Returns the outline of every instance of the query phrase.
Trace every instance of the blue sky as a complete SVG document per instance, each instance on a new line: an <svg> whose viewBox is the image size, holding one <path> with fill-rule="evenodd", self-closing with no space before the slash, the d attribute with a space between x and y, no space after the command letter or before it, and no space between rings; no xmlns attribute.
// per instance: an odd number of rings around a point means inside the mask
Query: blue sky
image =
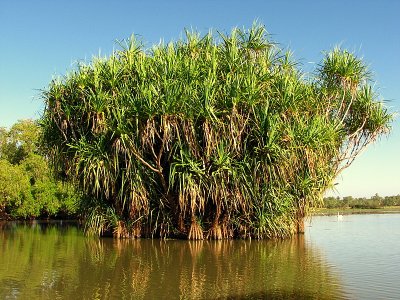
<svg viewBox="0 0 400 300"><path fill-rule="evenodd" d="M255 19L264 24L275 40L284 48L290 48L306 70L312 70L322 57L322 51L330 49L339 44L363 57L370 67L375 77L377 90L393 112L400 111L400 20L398 16L400 1L395 0L369 1L322 0L308 1L215 1L82 1L72 0L68 1L40 0L33 1L0 0L0 126L10 126L19 119L40 117L43 106L40 96L40 90L44 90L54 75L61 75L72 69L78 60L90 60L93 54L109 54L115 46L115 40L129 37L133 33L140 34L149 47L161 39L165 41L175 40L180 37L184 28L192 28L205 33L211 28L227 32L233 27L249 27ZM344 196L350 195L368 197L376 193L383 195L400 194L400 121L395 120L391 134L368 148L338 179L337 192L333 195Z"/></svg>

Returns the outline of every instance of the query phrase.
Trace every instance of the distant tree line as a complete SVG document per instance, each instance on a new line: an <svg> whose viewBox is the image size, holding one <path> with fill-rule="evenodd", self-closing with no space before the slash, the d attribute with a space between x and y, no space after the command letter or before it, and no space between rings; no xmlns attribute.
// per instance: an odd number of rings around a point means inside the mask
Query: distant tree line
<svg viewBox="0 0 400 300"><path fill-rule="evenodd" d="M342 198L336 197L325 197L323 207L326 208L344 208L367 209L376 209L385 207L390 206L400 206L400 195L394 196L388 196L382 197L377 194L369 198L355 198L351 196L347 196Z"/></svg>
<svg viewBox="0 0 400 300"><path fill-rule="evenodd" d="M40 133L40 128L36 122L32 120L20 120L9 129L0 128L0 219L9 218L21 218L28 219L41 217L42 218L69 217L76 214L80 200L80 196L71 185L55 180L51 174L46 159L41 153L39 145Z"/></svg>

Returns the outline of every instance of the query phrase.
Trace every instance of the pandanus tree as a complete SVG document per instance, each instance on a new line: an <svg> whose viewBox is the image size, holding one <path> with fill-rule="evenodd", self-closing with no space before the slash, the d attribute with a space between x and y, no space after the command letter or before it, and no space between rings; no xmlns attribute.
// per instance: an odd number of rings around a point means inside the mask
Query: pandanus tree
<svg viewBox="0 0 400 300"><path fill-rule="evenodd" d="M302 229L302 221L310 209L320 203L324 193L341 170L349 166L362 149L388 130L392 116L376 98L367 66L352 53L338 48L326 54L312 77L300 70L290 51L283 51L272 42L263 26L255 25L249 30L234 29L227 35L220 33L203 35L187 31L185 39L147 49L134 37L119 43L121 48L105 58L95 57L90 64L81 64L63 78L53 80L43 95L46 106L42 119L43 141L56 173L76 183L86 194L84 217L87 232L101 234L107 231L117 237L170 236L186 237L190 239L245 237L263 238L286 237Z"/></svg>

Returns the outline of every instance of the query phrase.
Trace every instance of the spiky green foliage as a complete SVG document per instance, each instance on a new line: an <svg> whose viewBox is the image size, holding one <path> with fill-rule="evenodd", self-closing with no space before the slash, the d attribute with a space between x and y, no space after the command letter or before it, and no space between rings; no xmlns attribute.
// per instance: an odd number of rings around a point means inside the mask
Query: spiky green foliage
<svg viewBox="0 0 400 300"><path fill-rule="evenodd" d="M108 58L94 58L90 65L82 64L64 78L52 81L44 96L46 107L42 120L45 144L57 170L78 184L88 197L87 222L88 231L99 232L109 230L119 237L160 236L185 236L191 239L243 237L285 237L295 232L310 207L320 203L321 196L341 169L348 166L365 146L387 130L391 116L377 99L370 85L367 69L362 61L349 52L336 49L326 55L314 79L306 79L289 52L282 51L271 41L263 26L255 25L249 30L234 29L230 35L220 34L216 37L211 33L201 37L198 33L186 32L186 39L145 50L140 42L133 36Z"/></svg>

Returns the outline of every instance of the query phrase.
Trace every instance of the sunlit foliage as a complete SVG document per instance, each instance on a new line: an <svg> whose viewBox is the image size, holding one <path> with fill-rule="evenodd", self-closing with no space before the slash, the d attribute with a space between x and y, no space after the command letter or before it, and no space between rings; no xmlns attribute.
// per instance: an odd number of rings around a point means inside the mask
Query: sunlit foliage
<svg viewBox="0 0 400 300"><path fill-rule="evenodd" d="M120 44L121 48L107 58L95 57L90 64L82 64L63 78L53 80L43 95L46 107L42 120L45 146L57 173L79 185L87 197L86 231L100 234L110 230L117 237L162 236L182 236L190 239L246 237L263 238L288 236L301 229L301 223L309 208L321 204L321 196L338 173L349 165L361 150L381 134L387 132L391 117L372 89L368 69L361 59L345 50L336 49L326 54L313 77L304 74L290 52L279 49L261 25L255 25L249 30L233 29L229 35L210 33L202 36L195 32L186 32L186 38L173 43L157 45L146 50L135 36Z"/></svg>
<svg viewBox="0 0 400 300"><path fill-rule="evenodd" d="M21 120L15 124L8 130L4 128L0 130L0 219L4 217L9 218L27 218L67 216L73 216L77 211L79 206L80 196L70 184L63 184L62 182L54 180L49 168L47 160L40 153L39 144L40 128L37 123L31 120Z"/></svg>

